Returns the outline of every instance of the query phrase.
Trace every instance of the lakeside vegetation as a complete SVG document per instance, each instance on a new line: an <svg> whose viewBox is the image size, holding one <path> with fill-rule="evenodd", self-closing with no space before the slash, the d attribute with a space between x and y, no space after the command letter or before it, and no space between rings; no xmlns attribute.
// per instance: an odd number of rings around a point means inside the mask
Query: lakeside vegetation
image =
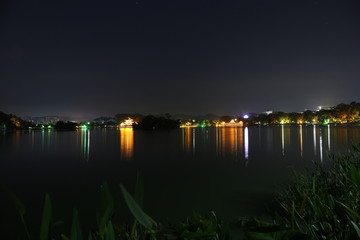
<svg viewBox="0 0 360 240"><path fill-rule="evenodd" d="M113 117L101 117L88 122L83 122L59 121L54 124L36 124L25 121L14 115L0 112L0 130L33 129L53 128L57 130L75 130L81 127L117 127L128 118L132 119L134 123L133 125L134 129L150 129L154 130L179 128L181 126L201 127L214 126L226 126L227 123L231 126L239 122L241 126L253 126L260 125L264 126L281 125L360 125L360 103L352 102L349 104L342 103L335 106L318 109L317 111L307 110L303 112L292 112L288 113L279 111L258 114L254 113L241 116L218 116L211 114L202 117L178 116L173 117L168 113L159 116L151 115L142 115L138 113L127 113L117 114Z"/></svg>
<svg viewBox="0 0 360 240"><path fill-rule="evenodd" d="M102 207L100 212L93 214L97 216L94 220L94 227L86 230L82 229L79 220L80 213L75 208L73 212L72 223L67 233L56 233L52 228L53 218L52 203L48 194L45 198L39 235L41 240L56 239L87 240L112 240L119 239L134 240L201 239L215 240L250 239L360 239L360 146L355 146L353 150L345 153L330 155L330 164L325 166L315 162L312 170L302 173L297 173L293 182L284 188L279 190L279 194L276 200L279 212L269 212L273 216L271 221L266 221L254 218L240 218L235 229L222 221L212 212L205 216L195 214L181 222L171 223L161 223L154 220L142 209L144 197L144 185L142 179L138 174L134 193L130 194L121 184L118 188L121 192L127 206L134 218L133 223L123 223L115 221L116 211L116 201L111 193L108 185L104 182L101 188ZM37 230L27 228L25 216L25 207L18 198L8 191L8 194L17 210L23 224L24 239L34 239L29 236Z"/></svg>

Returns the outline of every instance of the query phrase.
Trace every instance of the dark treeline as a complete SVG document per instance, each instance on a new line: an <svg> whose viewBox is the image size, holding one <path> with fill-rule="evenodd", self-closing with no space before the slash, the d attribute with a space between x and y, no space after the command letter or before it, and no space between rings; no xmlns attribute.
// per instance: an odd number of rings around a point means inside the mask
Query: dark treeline
<svg viewBox="0 0 360 240"><path fill-rule="evenodd" d="M134 129L146 129L150 130L161 129L166 129L179 128L180 126L180 122L181 121L177 120L170 119L170 117L167 118L163 117L156 117L152 115L148 115L140 120L138 123L133 125Z"/></svg>
<svg viewBox="0 0 360 240"><path fill-rule="evenodd" d="M76 130L76 129L78 126L78 124L74 122L71 122L67 121L69 122L58 121L55 125L55 129L58 130Z"/></svg>

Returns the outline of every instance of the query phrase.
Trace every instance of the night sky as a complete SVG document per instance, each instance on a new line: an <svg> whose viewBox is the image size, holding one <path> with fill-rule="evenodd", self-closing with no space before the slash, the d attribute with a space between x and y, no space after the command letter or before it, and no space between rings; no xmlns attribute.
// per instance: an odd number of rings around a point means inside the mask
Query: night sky
<svg viewBox="0 0 360 240"><path fill-rule="evenodd" d="M304 0L264 1L167 0L67 1L20 1L3 1L0 6L0 111L25 116L59 115L72 116L109 116L123 112L156 113L217 114L235 114L247 112L261 112L266 110L301 111L305 109L314 109L319 105L333 105L343 102L360 101L360 1L329 0L309 1Z"/></svg>

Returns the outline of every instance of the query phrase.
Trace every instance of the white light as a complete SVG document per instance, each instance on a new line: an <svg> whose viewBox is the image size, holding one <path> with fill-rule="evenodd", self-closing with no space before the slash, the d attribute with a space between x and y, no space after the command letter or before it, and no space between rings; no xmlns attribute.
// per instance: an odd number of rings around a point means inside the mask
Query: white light
<svg viewBox="0 0 360 240"><path fill-rule="evenodd" d="M243 117L244 119L248 119L250 117L248 115L244 115Z"/></svg>

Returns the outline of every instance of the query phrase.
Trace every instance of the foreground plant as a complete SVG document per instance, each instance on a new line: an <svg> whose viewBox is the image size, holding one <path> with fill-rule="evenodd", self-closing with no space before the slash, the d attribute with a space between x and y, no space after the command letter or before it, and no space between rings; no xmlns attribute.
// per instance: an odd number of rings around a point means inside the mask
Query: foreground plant
<svg viewBox="0 0 360 240"><path fill-rule="evenodd" d="M254 232L273 237L275 232L288 233L294 231L303 234L303 239L360 239L360 147L354 147L353 151L340 155L330 155L330 166L326 167L314 162L315 170L304 174L297 174L294 184L289 185L287 189L281 192L278 202L282 208L283 213L274 216L274 221L266 227L264 222L259 221L251 226ZM266 233L261 230L264 227L274 231ZM256 233L253 239L263 239L261 238L256 238ZM268 238L271 239L284 239L282 238ZM260 230L256 230L257 226Z"/></svg>

